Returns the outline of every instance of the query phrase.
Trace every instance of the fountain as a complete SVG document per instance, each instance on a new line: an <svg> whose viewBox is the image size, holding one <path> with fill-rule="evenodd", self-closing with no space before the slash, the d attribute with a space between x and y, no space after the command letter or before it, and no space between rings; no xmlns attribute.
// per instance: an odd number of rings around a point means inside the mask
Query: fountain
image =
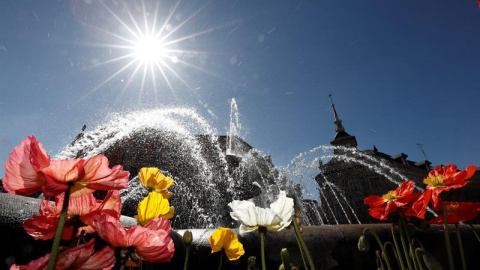
<svg viewBox="0 0 480 270"><path fill-rule="evenodd" d="M295 195L294 185L285 179L280 180L278 173L271 161L239 137L238 109L235 100L232 98L230 128L229 136L218 136L216 130L210 126L208 122L191 109L183 109L151 110L131 113L124 115L111 117L107 122L79 136L72 144L65 147L55 158L64 159L81 157L85 158L101 153L107 156L111 164L120 164L131 173L131 180L128 189L122 192L123 209L122 214L129 216L134 216L139 201L147 194L137 179L137 174L141 167L159 167L164 173L173 177L175 184L172 191L175 195L170 199L176 210L175 218L172 222L173 228L211 228L219 226L233 226L227 205L232 199L252 199L258 202L266 203L275 197L279 189L291 189L290 194Z"/></svg>
<svg viewBox="0 0 480 270"><path fill-rule="evenodd" d="M184 250L180 239L183 229L193 229L195 248L192 252L192 265L202 268L211 268L216 266L218 258L210 255L208 240L213 228L220 226L237 227L229 215L228 202L234 199L251 199L258 205L265 205L274 199L281 188L294 197L298 206L302 208L302 220L307 247L315 254L315 263L319 269L360 269L375 267L375 257L361 255L356 248L358 237L366 227L374 227L383 239L389 238L389 226L365 224L371 222L366 213L367 208L359 199L371 194L383 194L379 188L394 187L406 178L403 172L384 159L380 159L373 153L339 145L321 146L300 154L285 167L276 168L270 159L241 139L237 104L232 98L229 136L222 136L193 110L183 108L139 111L121 115L113 115L104 123L90 130L83 128L72 144L66 146L54 159L83 158L102 153L108 157L111 164L122 164L131 174L129 189L122 191L122 223L133 224L137 204L147 193L138 183L137 171L144 166L158 166L164 173L173 177L175 181L171 203L176 209L176 216L171 222L177 232L172 234L176 243L176 259L168 267L179 269L183 266L178 258L183 258ZM1 257L8 264L14 258L20 263L24 263L43 254L45 242L34 241L23 232L22 221L38 211L39 200L32 198L0 194L1 212L0 229L10 232L3 235L0 243L11 246L11 251ZM301 266L300 257L292 229L267 234L267 263L272 269L279 266L279 249L284 246L290 249L293 263ZM240 238L249 254L259 257L257 234L248 234ZM419 231L415 234L420 238L434 237L438 239L441 234L439 230ZM428 241L427 246L437 257L444 258L437 242ZM228 266L231 269L246 269L246 258ZM469 264L478 265L478 259L470 252ZM470 237L465 241L469 245L474 245L475 238ZM462 234L473 236L466 228L462 228ZM359 183L362 178L370 180ZM18 242L11 237L18 237ZM345 174L350 176L347 180Z"/></svg>

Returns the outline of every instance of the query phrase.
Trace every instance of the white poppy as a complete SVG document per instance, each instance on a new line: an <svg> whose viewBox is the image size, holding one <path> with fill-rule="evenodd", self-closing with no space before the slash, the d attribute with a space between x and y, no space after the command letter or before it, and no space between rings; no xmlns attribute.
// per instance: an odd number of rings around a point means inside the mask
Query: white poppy
<svg viewBox="0 0 480 270"><path fill-rule="evenodd" d="M288 226L291 223L294 210L294 203L292 198L288 198L285 191L280 191L277 200L270 205L270 208L262 208L255 206L255 204L249 201L243 201L235 200L227 205L233 210L229 213L233 219L241 222L239 233L242 234L253 231L261 227L277 231L281 230Z"/></svg>

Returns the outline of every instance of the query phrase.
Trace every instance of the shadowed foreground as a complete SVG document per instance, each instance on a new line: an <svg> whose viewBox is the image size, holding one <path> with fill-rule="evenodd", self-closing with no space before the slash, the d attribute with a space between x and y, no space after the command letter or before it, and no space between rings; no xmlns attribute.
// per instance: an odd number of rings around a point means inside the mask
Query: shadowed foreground
<svg viewBox="0 0 480 270"><path fill-rule="evenodd" d="M303 236L310 251L317 269L376 269L375 258L375 250L379 248L372 237L371 241L371 249L367 254L357 250L357 240L366 227L374 228L383 240L391 240L390 224L361 224L359 225L337 225L309 226L303 228ZM51 241L36 241L23 230L22 221L38 213L40 200L26 197L7 194L0 194L0 246L4 247L1 256L1 270L14 263L23 265L50 252ZM277 232L267 232L266 249L267 268L276 270L281 263L280 254L281 248L287 248L290 253L292 263L303 269L303 265L293 229ZM189 269L217 269L220 257L219 252L212 255L208 240L214 229L192 229L193 240L189 264ZM425 230L416 229L413 235L425 245L426 250L433 254L435 258L441 262L445 269L448 265L443 236L443 231L440 226L434 226ZM249 256L256 256L258 267L260 263L260 244L258 232L253 232L239 237L244 246L246 254L237 261L230 262L226 261L223 266L224 269L247 269L247 260ZM460 226L468 269L478 269L480 265L480 243L468 226ZM154 269L183 269L183 261L185 254L185 248L181 240L184 229L172 233L176 248L175 255L171 263L155 265ZM456 241L456 235L452 233L452 240L456 266L461 268ZM135 224L135 219L122 215L121 222L127 226Z"/></svg>

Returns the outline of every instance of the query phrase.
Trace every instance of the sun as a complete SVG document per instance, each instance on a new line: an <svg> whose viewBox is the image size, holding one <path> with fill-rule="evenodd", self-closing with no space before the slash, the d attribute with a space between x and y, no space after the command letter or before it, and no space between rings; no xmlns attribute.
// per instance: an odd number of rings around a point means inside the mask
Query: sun
<svg viewBox="0 0 480 270"><path fill-rule="evenodd" d="M190 14L186 15L179 11L180 0L169 7L160 6L160 1L142 1L138 2L123 1L115 2L100 1L91 3L98 5L99 12L104 11L98 16L102 23L81 22L86 26L94 30L97 35L107 42L101 43L88 42L83 45L106 49L111 57L103 61L98 61L87 68L96 68L102 66L112 67L109 76L105 78L86 94L82 99L113 81L121 81L122 85L118 98L126 91L134 89L141 95L147 87L152 88L156 98L163 89L168 89L176 96L176 86L180 86L184 89L194 90L181 74L184 69L192 69L212 75L214 74L195 63L195 57L207 52L194 50L189 42L197 37L227 26L227 25L215 27L196 32L190 32L197 15L207 6L209 2L201 6ZM190 44L188 50L181 47L186 43Z"/></svg>
<svg viewBox="0 0 480 270"><path fill-rule="evenodd" d="M138 39L134 47L134 58L138 61L145 65L153 64L163 60L166 55L165 47L160 38L152 35L148 35Z"/></svg>

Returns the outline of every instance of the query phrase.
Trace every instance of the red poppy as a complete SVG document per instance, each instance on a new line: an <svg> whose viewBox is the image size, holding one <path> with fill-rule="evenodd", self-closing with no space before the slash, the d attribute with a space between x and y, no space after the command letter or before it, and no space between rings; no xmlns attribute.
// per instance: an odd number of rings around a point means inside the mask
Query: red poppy
<svg viewBox="0 0 480 270"><path fill-rule="evenodd" d="M111 246L107 246L95 253L94 248L95 243L93 239L86 243L66 250L58 254L57 260L55 265L55 269L58 270L68 269L77 270L85 269L98 270L110 269L114 266L116 259L114 250ZM50 254L31 262L24 266L18 266L15 264L11 266L10 270L40 270L47 269L48 263L50 258Z"/></svg>
<svg viewBox="0 0 480 270"><path fill-rule="evenodd" d="M50 165L50 157L47 153L42 144L36 140L35 136L29 136L21 142L21 145L16 146L13 151L9 156L9 160L5 164L5 176L2 181L4 187L8 193L22 195L30 195L36 192L40 191L46 180L44 175L41 170Z"/></svg>
<svg viewBox="0 0 480 270"><path fill-rule="evenodd" d="M445 202L447 219L447 224L454 224L459 222L464 221L470 220L476 218L478 213L480 210L480 203L464 202ZM439 215L426 223L433 224L443 224L443 215Z"/></svg>
<svg viewBox="0 0 480 270"><path fill-rule="evenodd" d="M154 262L166 262L170 261L174 254L174 244L172 239L169 235L172 229L168 220L162 217L153 219L143 227L139 226L123 227L119 220L106 214L102 214L96 221L97 231L100 236L101 237L115 247L122 247L127 248L131 251L131 246L135 250L128 256L135 260L139 257L145 261Z"/></svg>
<svg viewBox="0 0 480 270"><path fill-rule="evenodd" d="M412 203L418 199L421 193L414 193L414 186L415 186L413 181L404 181L396 190L390 191L381 197L373 195L367 197L363 200L367 205L371 207L369 210L370 215L375 218L381 220L386 220L389 214L396 212L398 209L402 209L403 213L410 216L417 216L418 213L408 208Z"/></svg>
<svg viewBox="0 0 480 270"><path fill-rule="evenodd" d="M106 213L120 219L121 203L120 193L117 190L108 192L104 200L96 200L92 193L79 197L70 199L67 214L65 226L62 233L62 239L69 240L73 237L74 229L78 230L75 232L78 236L83 230L87 234L95 231L95 225L93 221L94 217L102 213ZM36 239L41 239L46 240L54 237L61 214L63 203L63 194L55 197L55 206L49 200L42 200L40 211L40 216L35 215L24 221L24 227L27 232Z"/></svg>
<svg viewBox="0 0 480 270"><path fill-rule="evenodd" d="M109 169L109 161L104 155L98 155L88 159L60 160L51 161L50 165L42 170L46 178L46 181L43 190L45 197L53 197L67 190L69 183L73 183L71 191L71 197L78 197L86 194L91 193L95 190L100 190L123 189L128 187L129 171L123 171L123 167L119 164Z"/></svg>
<svg viewBox="0 0 480 270"><path fill-rule="evenodd" d="M444 191L448 191L452 189L457 189L463 187L469 183L469 181L465 181L473 176L476 170L476 166L469 166L466 170L458 171L455 165L449 164L451 165L437 167L430 171L427 177L423 182L427 185L424 194L424 199L423 203L425 208L427 207L429 202L432 201L432 205L435 210L439 210L441 206L441 202L440 193Z"/></svg>

